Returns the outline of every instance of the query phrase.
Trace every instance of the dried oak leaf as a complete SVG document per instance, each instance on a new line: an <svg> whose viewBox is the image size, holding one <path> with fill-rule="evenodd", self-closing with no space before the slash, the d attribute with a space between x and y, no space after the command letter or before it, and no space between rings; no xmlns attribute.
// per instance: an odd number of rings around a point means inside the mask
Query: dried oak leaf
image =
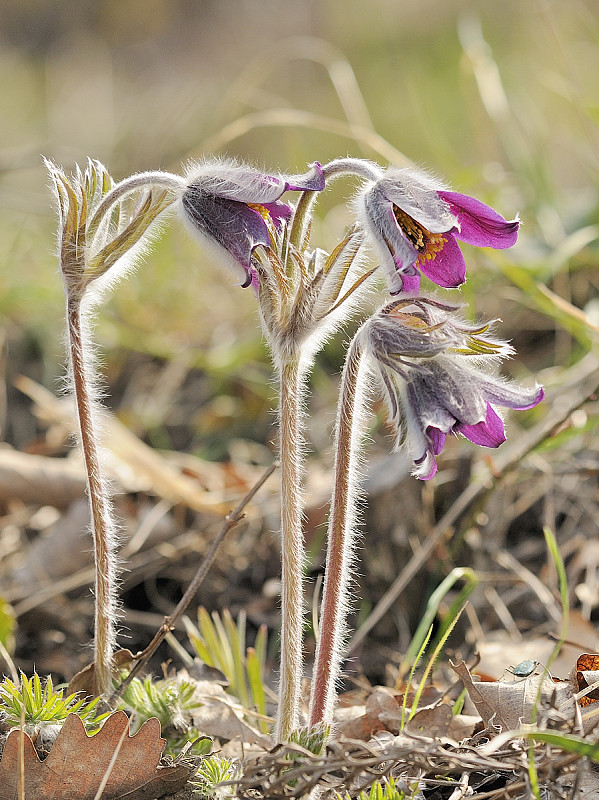
<svg viewBox="0 0 599 800"><path fill-rule="evenodd" d="M570 676L570 680L573 686L574 692L584 692L583 696L579 697L578 702L584 708L599 701L599 688L596 683L599 682L599 654L584 653L579 656ZM595 687L589 691L589 687Z"/></svg>
<svg viewBox="0 0 599 800"><path fill-rule="evenodd" d="M371 692L366 701L363 714L354 718L348 719L338 724L338 730L346 738L368 740L376 733L381 731L398 729L396 721L401 714L401 710L395 697L385 687L376 687ZM387 726L384 716L392 720L391 727Z"/></svg>
<svg viewBox="0 0 599 800"><path fill-rule="evenodd" d="M517 730L524 724L530 724L534 708L538 706L539 694L542 701L549 702L554 698L556 705L565 712L569 709L573 709L571 685L566 681L554 680L546 673L535 675L508 681L484 681L474 680L465 663L454 664L450 661L451 667L460 678L483 721L485 727L499 727L503 731Z"/></svg>
<svg viewBox="0 0 599 800"><path fill-rule="evenodd" d="M93 736L87 736L82 720L75 714L69 715L55 741L47 758L41 762L30 738L19 730L12 731L8 736L0 763L0 800L18 800L19 750L23 740L22 762L24 766L25 797L37 800L94 800L105 774L109 770L114 753L120 747L102 795L102 800L155 800L174 793L184 786L189 776L189 770L182 765L170 767L158 766L165 742L160 735L160 722L156 719L149 719L133 737L128 735L129 718L122 710L109 717L100 731Z"/></svg>

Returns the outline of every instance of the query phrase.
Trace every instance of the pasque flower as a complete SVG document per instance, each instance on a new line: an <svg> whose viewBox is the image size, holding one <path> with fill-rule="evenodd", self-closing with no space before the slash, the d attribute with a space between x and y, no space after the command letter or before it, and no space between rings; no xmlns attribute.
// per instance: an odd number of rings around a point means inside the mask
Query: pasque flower
<svg viewBox="0 0 599 800"><path fill-rule="evenodd" d="M95 387L93 349L86 320L92 301L97 301L100 289L132 266L147 245L157 218L174 202L179 179L160 173L144 173L115 185L110 175L100 162L89 160L85 171L78 168L71 177L50 161L46 161L56 202L58 215L58 253L66 297L67 336L70 359L69 382L72 387L86 473L95 564L95 612L94 681L96 694L107 695L112 691L112 658L116 643L117 601L116 596L117 538L110 497L103 471L96 413L98 404L94 396Z"/></svg>
<svg viewBox="0 0 599 800"><path fill-rule="evenodd" d="M377 377L387 403L390 421L397 433L397 447L406 444L413 458L415 476L425 480L432 478L437 469L435 458L441 451L449 434L461 434L475 444L497 448L506 438L503 422L496 407L522 410L534 407L544 398L543 388L523 389L494 375L493 368L497 359L512 354L509 345L484 335L491 325L469 326L452 317L458 309L426 298L405 299L394 301L369 319L362 329L363 346Z"/></svg>
<svg viewBox="0 0 599 800"><path fill-rule="evenodd" d="M252 167L224 161L208 161L202 164L191 167L187 177L187 185L182 194L181 201L184 217L192 231L200 234L204 240L215 245L236 271L243 269L243 285L248 286L258 279L250 261L252 254L258 246L270 247L268 220L278 229L292 216L291 206L279 200L286 191L321 191L325 185L321 165L315 162L310 171L300 176L278 176L266 174Z"/></svg>
<svg viewBox="0 0 599 800"><path fill-rule="evenodd" d="M367 182L359 196L359 207L365 228L370 233L382 256L382 265L386 271L392 292L417 292L420 284L419 271L438 285L447 288L455 288L465 281L465 263L457 240L478 246L502 249L512 246L517 239L519 220L507 221L492 209L474 198L450 191L426 174L412 169L389 168L378 181Z"/></svg>

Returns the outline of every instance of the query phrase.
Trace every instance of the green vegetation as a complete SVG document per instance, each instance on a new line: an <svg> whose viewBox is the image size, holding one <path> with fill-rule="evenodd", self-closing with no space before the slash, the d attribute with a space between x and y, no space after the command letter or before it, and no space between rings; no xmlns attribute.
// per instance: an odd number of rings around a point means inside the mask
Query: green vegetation
<svg viewBox="0 0 599 800"><path fill-rule="evenodd" d="M262 717L266 716L266 699L265 682L267 643L267 628L263 625L257 632L253 647L246 647L246 620L245 613L241 611L236 624L227 608L221 613L215 612L211 615L201 606L198 610L198 628L186 617L185 623L189 639L199 659L208 666L219 669L224 675L228 682L227 690L239 699L244 708L254 710ZM263 719L258 723L263 733L267 733L269 729L268 723Z"/></svg>
<svg viewBox="0 0 599 800"><path fill-rule="evenodd" d="M22 727L29 731L40 731L51 726L60 726L69 714L74 713L80 717L89 733L97 732L108 715L99 711L99 697L89 700L75 693L66 696L63 688L54 686L50 676L46 677L43 681L37 673L30 678L21 673L19 684L15 684L10 678L5 677L0 684L0 720L12 727Z"/></svg>

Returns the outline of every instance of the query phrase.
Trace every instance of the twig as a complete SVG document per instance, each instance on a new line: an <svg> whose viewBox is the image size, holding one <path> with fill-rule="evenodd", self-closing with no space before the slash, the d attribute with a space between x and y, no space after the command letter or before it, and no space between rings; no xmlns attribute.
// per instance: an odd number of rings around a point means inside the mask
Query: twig
<svg viewBox="0 0 599 800"><path fill-rule="evenodd" d="M183 596L172 613L167 616L149 644L142 652L130 672L108 699L108 705L113 706L120 697L136 675L140 673L143 668L168 634L175 629L176 624L184 613L201 585L213 563L219 548L227 534L244 516L244 509L278 467L279 462L275 461L266 471L243 498L233 512L226 516L221 528Z"/></svg>
<svg viewBox="0 0 599 800"><path fill-rule="evenodd" d="M4 644L0 640L0 654L6 663L10 671L13 682L17 685L19 684L19 676L14 662Z"/></svg>

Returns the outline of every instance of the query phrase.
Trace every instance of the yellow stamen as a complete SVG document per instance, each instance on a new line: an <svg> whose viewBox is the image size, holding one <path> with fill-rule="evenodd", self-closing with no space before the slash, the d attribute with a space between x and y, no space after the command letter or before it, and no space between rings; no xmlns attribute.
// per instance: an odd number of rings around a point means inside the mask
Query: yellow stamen
<svg viewBox="0 0 599 800"><path fill-rule="evenodd" d="M271 243L271 247L275 247L276 237L277 232L272 218L267 208L260 204L246 203L247 207L258 212L265 222Z"/></svg>
<svg viewBox="0 0 599 800"><path fill-rule="evenodd" d="M398 225L406 237L419 253L417 263L422 263L425 261L434 259L439 251L441 251L447 239L444 234L433 234L415 220L408 214L396 205L393 205L393 212Z"/></svg>
<svg viewBox="0 0 599 800"><path fill-rule="evenodd" d="M251 203L245 203L248 207L258 212L262 216L265 221L269 221L271 218L268 209L264 205Z"/></svg>

